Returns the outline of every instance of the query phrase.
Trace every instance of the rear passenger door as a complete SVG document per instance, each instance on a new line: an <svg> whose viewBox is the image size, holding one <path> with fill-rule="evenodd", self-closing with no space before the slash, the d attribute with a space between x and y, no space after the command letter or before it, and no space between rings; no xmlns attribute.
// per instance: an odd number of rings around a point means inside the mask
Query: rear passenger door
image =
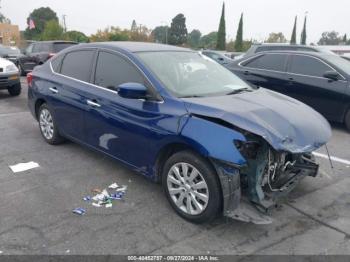
<svg viewBox="0 0 350 262"><path fill-rule="evenodd" d="M82 142L86 142L86 131L84 127L84 118L85 112L88 108L87 101L89 92L92 87L90 83L93 63L95 58L96 49L86 49L67 53L62 59L61 64L58 68L59 73L55 77L48 87L49 89L50 103L54 109L55 117L61 132L68 137ZM61 57L60 56L51 63L55 63L55 60Z"/></svg>
<svg viewBox="0 0 350 262"><path fill-rule="evenodd" d="M294 54L290 56L290 60L288 68L288 77L287 94L307 104L325 116L328 120L340 121L340 118L345 109L344 96L343 97L347 83L344 78L336 81L331 80L324 77L323 76L326 71L335 71L332 67L319 58L310 55Z"/></svg>
<svg viewBox="0 0 350 262"><path fill-rule="evenodd" d="M241 62L239 68L238 72L236 71L240 77L253 84L262 87L276 91L281 93L285 93L286 77L286 72L285 74L287 59L287 54L272 53L265 53L267 54L262 54L248 60Z"/></svg>

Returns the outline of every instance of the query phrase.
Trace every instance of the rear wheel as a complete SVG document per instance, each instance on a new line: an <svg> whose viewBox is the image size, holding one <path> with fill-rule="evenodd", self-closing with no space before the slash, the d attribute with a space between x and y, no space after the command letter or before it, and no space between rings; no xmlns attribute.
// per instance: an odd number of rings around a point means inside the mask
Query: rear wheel
<svg viewBox="0 0 350 262"><path fill-rule="evenodd" d="M349 109L346 114L345 119L345 124L347 128L348 131L350 131L350 109Z"/></svg>
<svg viewBox="0 0 350 262"><path fill-rule="evenodd" d="M57 124L55 121L50 108L49 108L47 104L42 104L39 109L38 115L39 123L40 130L43 137L47 143L54 145L64 142L64 138L60 135L57 128Z"/></svg>
<svg viewBox="0 0 350 262"><path fill-rule="evenodd" d="M221 206L221 190L216 172L207 160L192 151L181 151L170 157L166 162L163 169L162 180L162 184L166 195L171 205L180 216L194 223L200 223L209 222L217 216Z"/></svg>
<svg viewBox="0 0 350 262"><path fill-rule="evenodd" d="M21 91L21 84L19 83L16 84L8 88L8 91L11 96L16 96L20 95Z"/></svg>

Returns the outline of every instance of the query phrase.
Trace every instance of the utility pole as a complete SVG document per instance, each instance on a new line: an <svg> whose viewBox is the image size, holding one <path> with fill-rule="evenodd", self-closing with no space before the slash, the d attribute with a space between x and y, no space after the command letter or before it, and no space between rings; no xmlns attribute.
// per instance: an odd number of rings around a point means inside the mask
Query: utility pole
<svg viewBox="0 0 350 262"><path fill-rule="evenodd" d="M66 21L66 16L68 15L63 14L62 16L63 22L64 32L67 32Z"/></svg>
<svg viewBox="0 0 350 262"><path fill-rule="evenodd" d="M169 26L168 26L167 22L163 21L161 21L162 26L164 23L165 35L165 44L168 44L168 30Z"/></svg>

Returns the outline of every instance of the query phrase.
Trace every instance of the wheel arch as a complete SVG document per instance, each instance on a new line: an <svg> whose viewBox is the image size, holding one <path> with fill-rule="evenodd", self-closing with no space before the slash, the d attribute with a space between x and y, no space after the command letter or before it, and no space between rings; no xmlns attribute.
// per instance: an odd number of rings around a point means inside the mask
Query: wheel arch
<svg viewBox="0 0 350 262"><path fill-rule="evenodd" d="M39 110L42 105L46 103L46 100L42 98L40 98L36 100L34 109L35 111L35 116L38 121L38 116Z"/></svg>

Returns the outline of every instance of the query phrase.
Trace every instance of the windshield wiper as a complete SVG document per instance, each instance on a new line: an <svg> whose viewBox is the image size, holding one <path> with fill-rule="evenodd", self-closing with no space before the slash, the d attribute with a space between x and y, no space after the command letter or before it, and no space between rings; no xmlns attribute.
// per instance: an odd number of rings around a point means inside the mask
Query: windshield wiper
<svg viewBox="0 0 350 262"><path fill-rule="evenodd" d="M241 93L247 91L245 92L250 92L254 91L248 88L239 88L241 89L237 89L230 92L225 95L231 95Z"/></svg>

